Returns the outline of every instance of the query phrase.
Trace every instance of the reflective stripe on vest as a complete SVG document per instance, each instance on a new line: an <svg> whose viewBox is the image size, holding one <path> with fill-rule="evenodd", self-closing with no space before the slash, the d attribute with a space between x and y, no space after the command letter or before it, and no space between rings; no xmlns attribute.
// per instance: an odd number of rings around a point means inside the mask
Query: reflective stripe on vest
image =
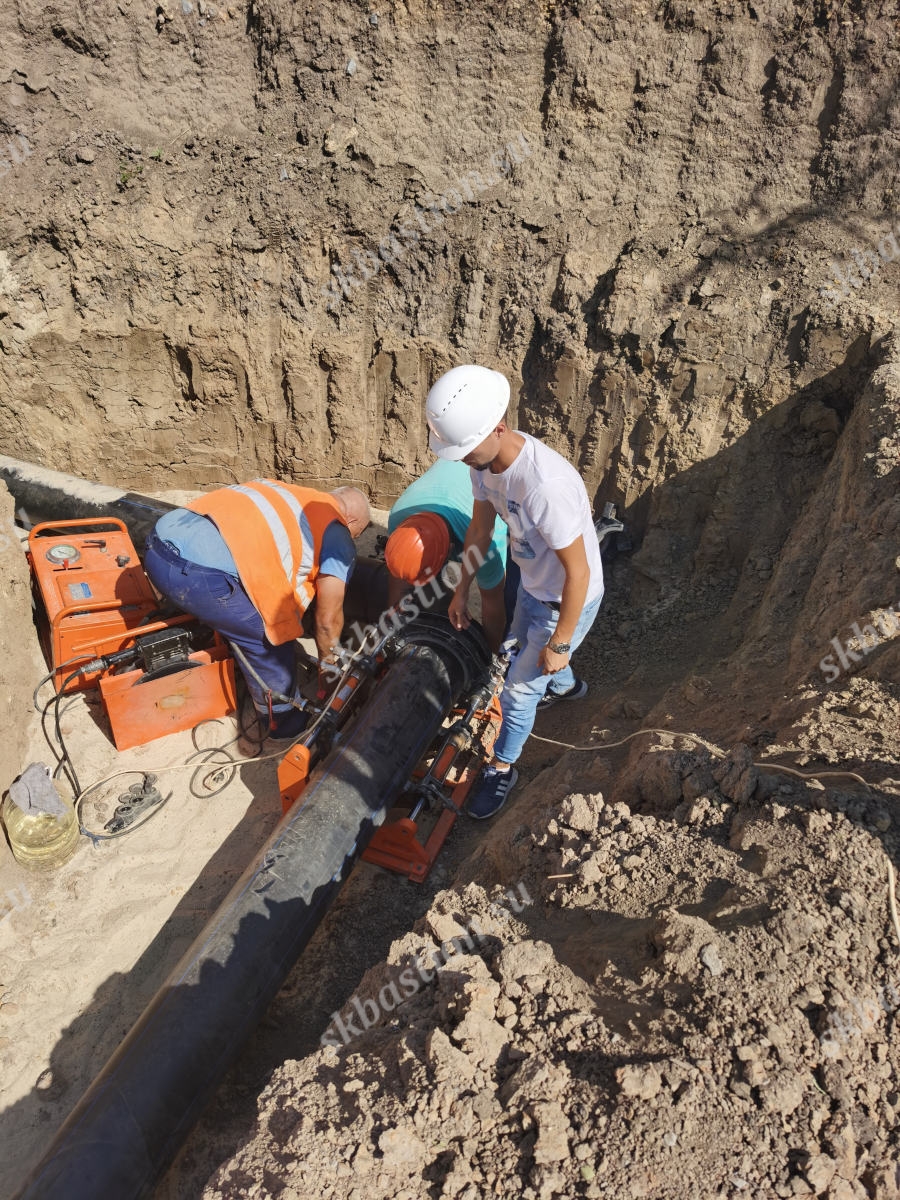
<svg viewBox="0 0 900 1200"><path fill-rule="evenodd" d="M334 520L347 524L336 500L328 493L270 480L256 480L249 483L222 488L200 497L186 507L211 519L221 533L235 561L242 584L263 619L268 639L276 646L302 635L302 616L314 597L323 534Z"/></svg>
<svg viewBox="0 0 900 1200"><path fill-rule="evenodd" d="M282 497L291 509L302 535L302 555L294 577L294 590L296 591L309 576L314 564L318 564L318 556L314 552L314 546L315 542L309 520L299 500L280 484L271 482L272 489Z"/></svg>

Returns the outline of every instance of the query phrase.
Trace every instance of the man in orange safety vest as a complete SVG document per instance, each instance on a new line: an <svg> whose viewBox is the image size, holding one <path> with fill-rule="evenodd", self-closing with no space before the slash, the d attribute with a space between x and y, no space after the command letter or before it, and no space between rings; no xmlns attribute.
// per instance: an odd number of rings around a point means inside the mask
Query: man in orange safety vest
<svg viewBox="0 0 900 1200"><path fill-rule="evenodd" d="M147 541L144 569L157 590L173 604L208 624L237 649L237 656L266 735L280 739L294 739L306 725L306 714L297 709L296 639L304 634L304 617L309 614L321 666L334 664L344 621L343 609L345 590L356 559L354 541L370 522L367 496L355 488L341 487L329 492L266 479L214 490L160 518Z"/></svg>

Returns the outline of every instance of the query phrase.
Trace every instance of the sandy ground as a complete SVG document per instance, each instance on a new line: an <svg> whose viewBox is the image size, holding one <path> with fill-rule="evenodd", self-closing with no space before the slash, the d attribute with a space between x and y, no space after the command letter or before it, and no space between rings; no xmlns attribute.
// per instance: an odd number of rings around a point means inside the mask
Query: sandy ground
<svg viewBox="0 0 900 1200"><path fill-rule="evenodd" d="M47 876L26 871L15 862L5 842L1 849L4 893L14 892L23 899L0 923L3 999L0 1011L4 1161L0 1178L0 1194L6 1195L40 1155L64 1115L79 1098L281 815L273 761L248 764L226 791L204 802L192 796L188 788L189 772L179 770L159 776L170 802L147 826L122 839L94 848L85 838L71 862ZM178 734L120 756L110 745L97 703L81 697L67 714L63 725L84 780L120 769L154 769L180 764L194 751L189 733ZM104 799L86 805L85 819L97 830L111 814L115 795L138 777L129 775L98 794ZM203 729L222 742L233 736L233 719ZM47 758L37 745L33 756Z"/></svg>
<svg viewBox="0 0 900 1200"><path fill-rule="evenodd" d="M0 1170L0 1196L9 1196L43 1152L55 1132L282 815L276 775L280 752L260 761L248 760L224 791L199 800L189 787L196 765L183 765L195 750L190 732L175 734L127 752L116 752L97 691L76 695L65 706L62 728L83 786L117 772L158 772L163 795L172 797L147 825L120 839L94 846L84 837L71 861L51 873L35 873L18 865L4 839L0 845L0 1143L4 1148ZM88 827L101 832L117 803L116 797L141 775L128 774L111 780L85 801L83 820ZM197 729L197 746L205 748L233 740L238 728L233 717ZM379 509L360 545L361 554L374 552L376 536L384 532L387 513ZM53 760L40 734L33 735L22 763ZM194 493L166 493L163 497L177 503ZM32 637L30 627L14 631L15 637Z"/></svg>

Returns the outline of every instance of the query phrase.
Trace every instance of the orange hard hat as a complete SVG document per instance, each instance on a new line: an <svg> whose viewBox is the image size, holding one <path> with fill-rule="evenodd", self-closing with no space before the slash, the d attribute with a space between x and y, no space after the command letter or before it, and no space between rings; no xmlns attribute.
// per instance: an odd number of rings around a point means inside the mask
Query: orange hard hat
<svg viewBox="0 0 900 1200"><path fill-rule="evenodd" d="M391 534L385 546L385 559L389 572L397 578L413 584L423 583L440 571L446 562L450 546L450 537L447 522L435 513L425 511L406 518Z"/></svg>

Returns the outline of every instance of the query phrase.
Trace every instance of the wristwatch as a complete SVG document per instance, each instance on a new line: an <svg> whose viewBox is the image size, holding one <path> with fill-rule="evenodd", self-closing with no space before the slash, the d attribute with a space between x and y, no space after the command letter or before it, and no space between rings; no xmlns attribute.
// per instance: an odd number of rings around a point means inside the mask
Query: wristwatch
<svg viewBox="0 0 900 1200"><path fill-rule="evenodd" d="M561 654L569 654L571 647L571 643L549 641L546 647L554 653Z"/></svg>

